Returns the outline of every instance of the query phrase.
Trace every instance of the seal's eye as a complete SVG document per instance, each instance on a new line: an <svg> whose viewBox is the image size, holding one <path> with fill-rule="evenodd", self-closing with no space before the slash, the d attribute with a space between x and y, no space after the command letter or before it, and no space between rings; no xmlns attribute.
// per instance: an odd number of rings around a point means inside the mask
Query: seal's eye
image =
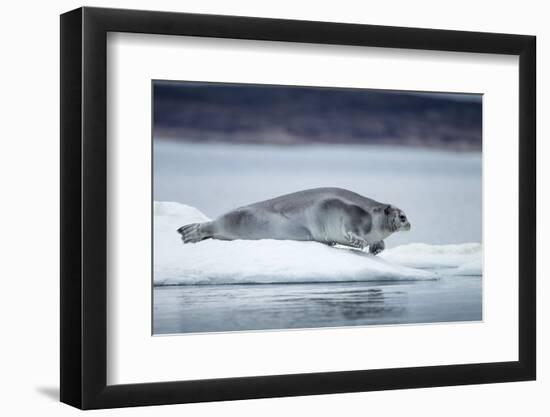
<svg viewBox="0 0 550 417"><path fill-rule="evenodd" d="M407 221L406 220L406 216L401 214L400 216L400 220L403 222Z"/></svg>

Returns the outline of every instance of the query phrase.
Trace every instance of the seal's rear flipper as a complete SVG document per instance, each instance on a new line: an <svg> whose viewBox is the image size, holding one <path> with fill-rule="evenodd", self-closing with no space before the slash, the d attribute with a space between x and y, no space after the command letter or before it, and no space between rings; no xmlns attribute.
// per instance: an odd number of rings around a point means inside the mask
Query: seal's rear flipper
<svg viewBox="0 0 550 417"><path fill-rule="evenodd" d="M201 241L212 237L212 235L207 232L208 227L206 227L210 222L205 223L194 223L183 226L176 231L181 234L184 243L196 243Z"/></svg>

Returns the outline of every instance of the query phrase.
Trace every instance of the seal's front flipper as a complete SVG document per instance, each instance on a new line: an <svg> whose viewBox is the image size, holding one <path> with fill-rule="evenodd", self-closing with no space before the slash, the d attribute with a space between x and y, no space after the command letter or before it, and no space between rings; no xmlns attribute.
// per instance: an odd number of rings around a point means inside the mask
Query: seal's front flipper
<svg viewBox="0 0 550 417"><path fill-rule="evenodd" d="M350 232L346 233L347 245L352 247L357 248L362 250L367 244L363 239L356 235Z"/></svg>
<svg viewBox="0 0 550 417"><path fill-rule="evenodd" d="M194 223L183 226L176 231L181 234L184 243L196 243L201 241L213 237L208 231L210 221L205 223Z"/></svg>
<svg viewBox="0 0 550 417"><path fill-rule="evenodd" d="M380 253L384 250L385 246L385 244L383 240L377 242L375 242L369 245L369 253L376 255Z"/></svg>

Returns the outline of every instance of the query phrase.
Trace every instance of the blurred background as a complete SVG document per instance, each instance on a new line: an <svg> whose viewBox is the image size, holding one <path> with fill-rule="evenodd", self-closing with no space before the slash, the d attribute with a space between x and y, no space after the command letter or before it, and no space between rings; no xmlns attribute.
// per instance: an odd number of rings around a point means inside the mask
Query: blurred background
<svg viewBox="0 0 550 417"><path fill-rule="evenodd" d="M298 144L375 144L432 147L457 150L481 150L482 104L481 94L422 93L357 89L319 88L185 82L154 81L154 133L156 138L168 138L182 141L293 145Z"/></svg>
<svg viewBox="0 0 550 417"><path fill-rule="evenodd" d="M173 201L194 206L208 216L214 218L233 208L303 189L330 186L345 188L382 202L394 204L406 212L412 224L411 232L394 234L386 242L387 247L414 242L435 244L481 242L482 178L482 96L478 94L461 94L330 88L299 87L168 81L153 81L154 197L155 201Z"/></svg>

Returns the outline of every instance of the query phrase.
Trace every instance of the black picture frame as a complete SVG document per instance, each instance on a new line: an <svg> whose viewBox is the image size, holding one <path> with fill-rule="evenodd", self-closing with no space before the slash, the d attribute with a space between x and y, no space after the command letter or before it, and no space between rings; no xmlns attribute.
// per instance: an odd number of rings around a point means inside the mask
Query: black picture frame
<svg viewBox="0 0 550 417"><path fill-rule="evenodd" d="M536 147L535 141L536 75L536 40L533 36L272 19L96 8L84 7L61 15L61 348L61 401L82 409L88 409L307 395L532 380L536 377ZM329 44L515 55L519 56L519 294L519 361L317 373L117 385L107 385L107 315L106 248L107 244L106 41L108 32L121 32Z"/></svg>

